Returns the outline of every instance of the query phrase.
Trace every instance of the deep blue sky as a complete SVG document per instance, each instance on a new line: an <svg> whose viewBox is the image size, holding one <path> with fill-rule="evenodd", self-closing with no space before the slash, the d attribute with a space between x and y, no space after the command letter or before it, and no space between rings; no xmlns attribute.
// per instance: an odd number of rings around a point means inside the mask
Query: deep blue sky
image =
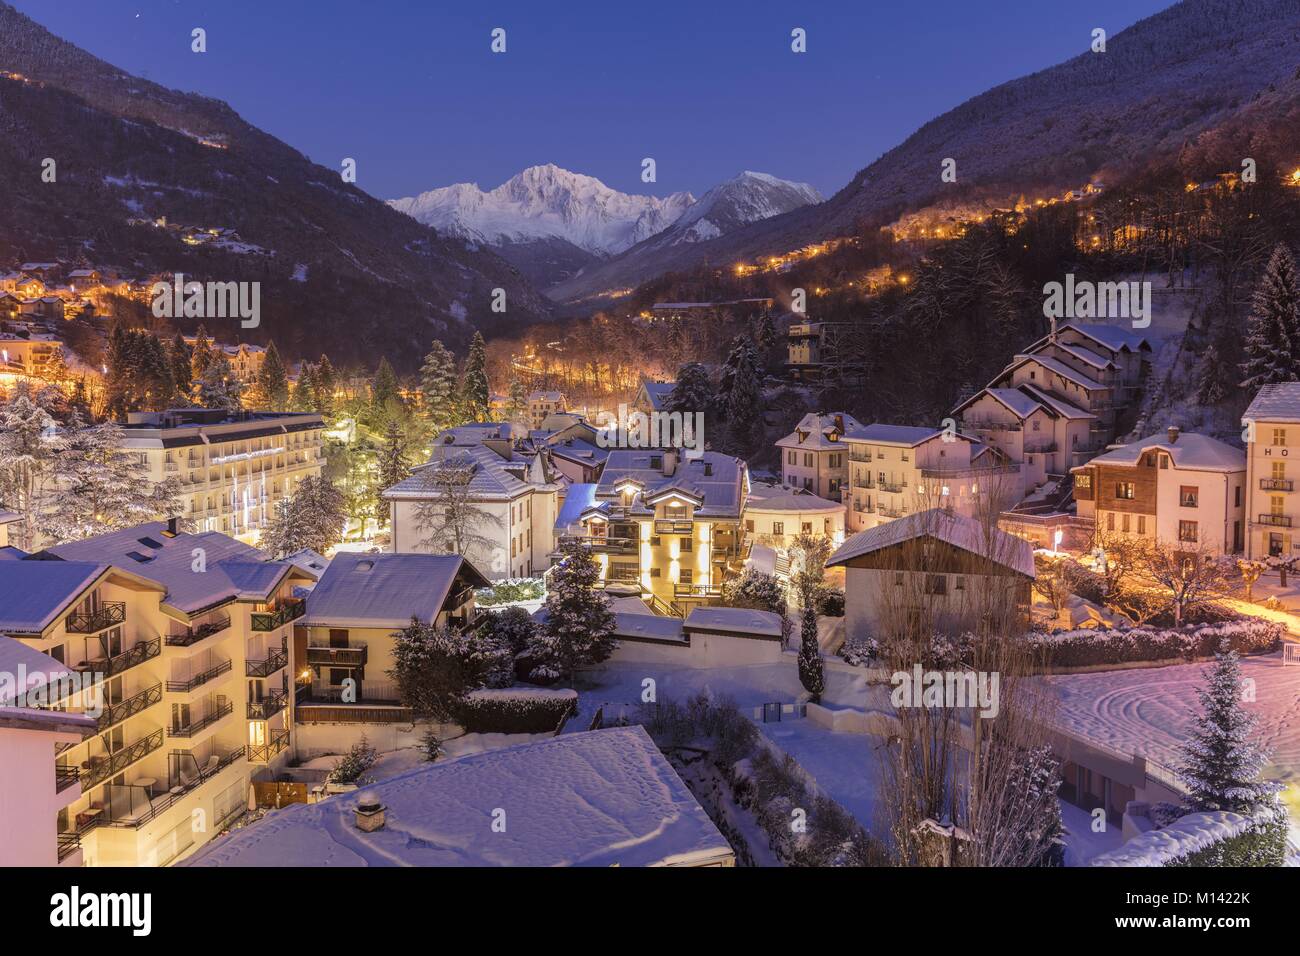
<svg viewBox="0 0 1300 956"><path fill-rule="evenodd" d="M163 84L224 99L247 119L333 169L345 155L358 160L358 186L383 199L468 180L490 189L527 165L548 162L593 175L619 190L660 194L703 190L745 168L812 183L827 196L929 119L1000 82L1053 65L1088 48L1092 27L1105 27L1110 35L1169 5L1169 0L925 0L807 4L761 0L625 0L499 3L448 0L11 0L17 7L57 34L126 70ZM790 52L790 30L798 25L808 31L808 53ZM658 183L640 183L640 160L647 155L657 160ZM208 53L190 52L190 30L197 25L207 29ZM490 53L490 30L507 29L507 53Z"/></svg>

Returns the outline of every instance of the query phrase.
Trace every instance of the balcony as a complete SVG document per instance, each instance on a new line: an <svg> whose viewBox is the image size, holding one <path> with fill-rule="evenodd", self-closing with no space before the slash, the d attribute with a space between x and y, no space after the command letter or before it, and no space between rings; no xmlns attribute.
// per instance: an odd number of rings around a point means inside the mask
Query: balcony
<svg viewBox="0 0 1300 956"><path fill-rule="evenodd" d="M620 537L596 536L562 536L561 543L577 543L587 547L591 550L600 553L627 554L633 554L637 552L638 543L636 539Z"/></svg>
<svg viewBox="0 0 1300 956"><path fill-rule="evenodd" d="M183 726L174 725L169 729L168 736L175 738L189 738L195 736L204 729L216 723L233 712L233 704L228 701L219 705L210 713Z"/></svg>
<svg viewBox="0 0 1300 956"><path fill-rule="evenodd" d="M57 834L57 858L60 863L80 849L81 845L81 836L79 832L61 832Z"/></svg>
<svg viewBox="0 0 1300 956"><path fill-rule="evenodd" d="M290 738L290 730L284 729L273 731L269 743L262 745L250 745L247 749L247 757L250 762L257 763L269 763L272 758L289 746Z"/></svg>
<svg viewBox="0 0 1300 956"><path fill-rule="evenodd" d="M161 682L106 708L96 720L97 730L101 732L141 712L147 708L161 702L163 690Z"/></svg>
<svg viewBox="0 0 1300 956"><path fill-rule="evenodd" d="M102 755L91 758L84 763L80 777L82 792L87 792L107 779L120 773L139 760L162 747L164 738L164 731L159 728L125 748L110 755Z"/></svg>
<svg viewBox="0 0 1300 956"><path fill-rule="evenodd" d="M180 632L168 635L165 639L165 643L169 646L188 647L218 633L225 631L230 627L231 620L227 615L213 620L204 622Z"/></svg>
<svg viewBox="0 0 1300 956"><path fill-rule="evenodd" d="M694 533L694 526L692 520L662 519L655 519L654 524L654 534L669 534L690 535Z"/></svg>
<svg viewBox="0 0 1300 956"><path fill-rule="evenodd" d="M894 483L890 482L879 482L879 489L882 491L896 494L904 492L906 488L905 484Z"/></svg>
<svg viewBox="0 0 1300 956"><path fill-rule="evenodd" d="M721 587L717 585L691 584L675 584L673 590L674 598L702 600L721 596Z"/></svg>
<svg viewBox="0 0 1300 956"><path fill-rule="evenodd" d="M229 672L232 668L232 662L228 659L207 668L185 680L169 680L166 685L166 690L170 693L187 693L223 674Z"/></svg>
<svg viewBox="0 0 1300 956"><path fill-rule="evenodd" d="M368 649L366 645L345 647L307 646L307 664L317 666L362 667L366 665L368 658Z"/></svg>
<svg viewBox="0 0 1300 956"><path fill-rule="evenodd" d="M251 617L251 628L255 631L272 631L302 616L305 612L305 603L302 599L288 598L280 601L277 607L272 610L263 612L252 612Z"/></svg>
<svg viewBox="0 0 1300 956"><path fill-rule="evenodd" d="M80 673L93 673L109 677L116 676L141 663L157 657L161 650L161 639L156 638L150 641L141 642L123 653L107 658L99 658L85 661L73 666Z"/></svg>
<svg viewBox="0 0 1300 956"><path fill-rule="evenodd" d="M245 756L246 748L241 746L222 755L213 753L203 766L196 766L196 770L191 774L181 770L177 776L177 784L166 793L148 799L146 804L139 812L128 806L126 813L114 818L110 807L110 818L96 825L120 828L137 828L149 822L173 806L193 790L229 766ZM191 756L188 751L172 751L173 761L179 756Z"/></svg>
<svg viewBox="0 0 1300 956"><path fill-rule="evenodd" d="M1263 525L1289 528L1293 525L1291 516L1277 514L1259 514L1257 524Z"/></svg>
<svg viewBox="0 0 1300 956"><path fill-rule="evenodd" d="M80 781L81 777L81 772L78 767L61 764L55 764L56 788L56 792L62 792Z"/></svg>
<svg viewBox="0 0 1300 956"><path fill-rule="evenodd" d="M1277 478L1260 478L1260 489L1266 491L1277 491L1290 492L1294 490L1294 481L1291 479Z"/></svg>
<svg viewBox="0 0 1300 956"><path fill-rule="evenodd" d="M288 665L288 654L287 649L283 647L261 660L246 660L246 677L265 678Z"/></svg>
<svg viewBox="0 0 1300 956"><path fill-rule="evenodd" d="M287 705L287 692L281 691L261 701L247 703L247 720L268 720L276 714L285 709Z"/></svg>
<svg viewBox="0 0 1300 956"><path fill-rule="evenodd" d="M92 634L125 622L126 606L124 602L105 602L91 611L78 610L68 615L64 625L68 634Z"/></svg>

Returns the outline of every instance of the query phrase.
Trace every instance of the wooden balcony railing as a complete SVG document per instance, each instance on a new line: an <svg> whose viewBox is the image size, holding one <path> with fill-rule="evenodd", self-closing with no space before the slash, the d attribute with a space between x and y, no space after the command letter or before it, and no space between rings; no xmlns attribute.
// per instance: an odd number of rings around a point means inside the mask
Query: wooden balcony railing
<svg viewBox="0 0 1300 956"><path fill-rule="evenodd" d="M360 667L365 666L368 660L368 647L364 645L359 646L341 647L309 646L307 650L307 664L312 665L350 667Z"/></svg>
<svg viewBox="0 0 1300 956"><path fill-rule="evenodd" d="M258 702L249 702L247 706L247 720L268 720L287 706L287 692L280 691Z"/></svg>
<svg viewBox="0 0 1300 956"><path fill-rule="evenodd" d="M251 628L255 631L271 631L302 616L306 609L305 602L300 598L283 599L277 607L270 611L264 612L252 612L251 617Z"/></svg>
<svg viewBox="0 0 1300 956"><path fill-rule="evenodd" d="M268 744L258 745L250 745L247 749L247 756L249 761L255 763L267 763L275 756L289 746L290 738L290 729L274 730Z"/></svg>
<svg viewBox="0 0 1300 956"><path fill-rule="evenodd" d="M106 708L96 720L97 730L101 732L141 712L147 708L161 702L163 695L163 687L160 682Z"/></svg>
<svg viewBox="0 0 1300 956"><path fill-rule="evenodd" d="M201 623L181 632L167 635L164 642L169 646L178 646L187 647L229 628L231 624L230 616L223 616L213 620Z"/></svg>
<svg viewBox="0 0 1300 956"><path fill-rule="evenodd" d="M161 638L156 638L150 641L143 641L124 652L111 657L87 660L75 665L74 669L80 672L101 674L107 677L116 676L135 666L158 656L161 651Z"/></svg>
<svg viewBox="0 0 1300 956"><path fill-rule="evenodd" d="M92 789L103 781L120 773L139 760L163 746L164 730L159 728L114 754L90 759L81 774L81 785L83 793Z"/></svg>
<svg viewBox="0 0 1300 956"><path fill-rule="evenodd" d="M233 663L229 660L224 660L184 680L169 680L166 685L167 692L176 693L185 693L193 690L198 687L231 670Z"/></svg>
<svg viewBox="0 0 1300 956"><path fill-rule="evenodd" d="M282 647L261 660L246 660L246 677L267 677L286 666L288 662L288 655L287 648Z"/></svg>

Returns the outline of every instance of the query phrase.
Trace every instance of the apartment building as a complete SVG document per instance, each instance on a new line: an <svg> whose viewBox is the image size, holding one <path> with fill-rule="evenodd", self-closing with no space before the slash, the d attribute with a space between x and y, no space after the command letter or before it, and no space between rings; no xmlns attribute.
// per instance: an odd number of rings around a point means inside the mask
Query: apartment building
<svg viewBox="0 0 1300 956"><path fill-rule="evenodd" d="M54 335L47 333L32 333L25 336L9 333L0 333L0 369L22 376L45 377L54 364L65 359L63 342Z"/></svg>
<svg viewBox="0 0 1300 956"><path fill-rule="evenodd" d="M526 456L516 450L512 441L491 436L475 444L455 444L446 433L435 444L429 462L416 468L407 479L381 492L391 509L392 550L436 554L461 553L492 580L541 574L549 565L554 546L554 529L562 486L543 451Z"/></svg>
<svg viewBox="0 0 1300 956"><path fill-rule="evenodd" d="M303 478L320 474L324 465L323 418L315 413L228 412L218 409L186 408L161 412L131 412L123 429L123 449L137 454L155 482L171 477L179 478L182 514L197 530L220 532L254 544L274 516L276 503L292 495Z"/></svg>
<svg viewBox="0 0 1300 956"><path fill-rule="evenodd" d="M787 367L793 380L815 382L833 378L852 383L862 380L863 367L856 341L861 332L853 323L797 321L787 327Z"/></svg>
<svg viewBox="0 0 1300 956"><path fill-rule="evenodd" d="M0 775L0 866L76 867L83 864L79 840L62 837L58 829L58 815L80 795L59 776L53 756L59 750L74 747L96 731L94 718L81 714L73 714L46 708L48 701L61 699L63 691L54 688L70 674L66 666L14 639L0 635L0 672L7 685L0 688L0 765L5 769Z"/></svg>
<svg viewBox="0 0 1300 956"><path fill-rule="evenodd" d="M1052 331L1015 358L986 388L957 406L952 413L962 420L963 430L1005 453L1011 461L1023 465L1025 489L1037 488L1051 475L1064 475L1071 468L1085 463L1115 437L1118 412L1132 405L1139 394L1149 367L1150 344L1140 335L1117 326L1071 323L1058 327L1053 323Z"/></svg>
<svg viewBox="0 0 1300 956"><path fill-rule="evenodd" d="M542 427L542 423L551 415L564 413L566 409L565 398L561 392L550 390L539 390L529 394L527 398L527 410L531 427L536 429Z"/></svg>
<svg viewBox="0 0 1300 956"><path fill-rule="evenodd" d="M1163 434L1155 435L1115 448L1072 470L1074 493L1079 517L1092 518L1098 531L1134 535L1180 550L1207 549L1220 554L1240 553L1244 548L1247 460L1244 451L1207 436L1183 432L1172 426Z"/></svg>
<svg viewBox="0 0 1300 956"><path fill-rule="evenodd" d="M937 507L971 515L984 504L1002 509L1024 497L1022 469L1000 452L958 432L924 427L872 424L847 431L842 441L847 445L849 479L842 496L847 507L846 532L850 534L872 528L909 514Z"/></svg>
<svg viewBox="0 0 1300 956"><path fill-rule="evenodd" d="M1300 468L1289 464L1290 452L1295 450L1300 457L1300 383L1291 382L1263 386L1243 414L1244 435L1246 442L1246 554L1249 558L1292 557L1300 553L1300 543L1295 530L1300 524L1300 501L1296 493L1296 481Z"/></svg>
<svg viewBox="0 0 1300 956"><path fill-rule="evenodd" d="M305 607L292 593L296 584L311 583L312 575L288 563L265 560L263 553L218 533L186 534L171 523L155 522L47 550L27 558L4 559L0 582L0 631L61 663L94 690L69 701L68 709L93 715L94 735L50 754L60 791L72 796L57 812L58 839L65 847L79 843L85 865L165 865L205 842L247 805L250 782L287 760L291 734L290 629Z"/></svg>
<svg viewBox="0 0 1300 956"><path fill-rule="evenodd" d="M395 634L416 620L427 624L473 629L480 621L474 599L475 589L489 586L488 580L467 560L455 554L392 553L364 554L341 552L333 559L308 597L308 610L296 629L294 659L299 672L295 718L299 724L410 721L410 711L401 705L389 672L393 668Z"/></svg>
<svg viewBox="0 0 1300 956"><path fill-rule="evenodd" d="M599 562L606 587L641 593L658 611L684 617L692 607L717 601L723 581L741 568L749 546L744 534L745 504L750 488L747 464L741 459L706 451L697 458L683 458L677 449L612 449L590 502L578 515L579 540L591 548Z"/></svg>
<svg viewBox="0 0 1300 956"><path fill-rule="evenodd" d="M676 385L676 381L662 382L652 380L642 375L631 407L633 411L638 411L648 415L652 413L665 410L666 403Z"/></svg>
<svg viewBox="0 0 1300 956"><path fill-rule="evenodd" d="M221 352L229 361L235 377L246 386L254 383L266 357L266 347L244 343L233 345L210 342L210 347ZM185 336L184 340L191 348L197 343L197 336Z"/></svg>
<svg viewBox="0 0 1300 956"><path fill-rule="evenodd" d="M842 501L826 499L812 493L754 483L746 504L744 524L745 533L754 544L767 546L782 552L791 547L799 534L821 535L829 538L834 546L841 544L845 537L845 523L846 507Z"/></svg>
<svg viewBox="0 0 1300 956"><path fill-rule="evenodd" d="M848 472L847 459L848 449L844 440L846 433L862 429L862 424L844 412L818 412L805 415L792 433L777 441L776 446L780 449L782 482L789 487L804 490L826 499L839 499L847 483Z"/></svg>

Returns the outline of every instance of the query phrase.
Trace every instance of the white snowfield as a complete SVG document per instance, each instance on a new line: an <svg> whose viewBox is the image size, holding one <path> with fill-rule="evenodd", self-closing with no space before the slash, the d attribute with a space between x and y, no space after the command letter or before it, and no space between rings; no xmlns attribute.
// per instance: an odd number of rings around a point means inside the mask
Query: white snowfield
<svg viewBox="0 0 1300 956"><path fill-rule="evenodd" d="M198 866L689 866L730 864L734 852L643 729L635 726L569 734L427 765L352 793L339 795L312 805L298 804L272 812L256 824L214 841L183 864ZM385 828L367 834L354 826L354 811L362 795L376 797L386 808Z"/></svg>
<svg viewBox="0 0 1300 956"><path fill-rule="evenodd" d="M1130 754L1138 754L1172 769L1178 765L1181 744L1190 738L1200 706L1197 693L1204 685L1204 676L1212 663L1194 664L1054 676L1047 679L1059 694L1056 721L1063 729ZM1254 740L1272 753L1265 775L1286 785L1281 797L1291 810L1293 841L1300 837L1300 666L1283 666L1280 654L1241 658L1242 677L1253 682L1254 701L1247 700L1243 707L1257 718Z"/></svg>

